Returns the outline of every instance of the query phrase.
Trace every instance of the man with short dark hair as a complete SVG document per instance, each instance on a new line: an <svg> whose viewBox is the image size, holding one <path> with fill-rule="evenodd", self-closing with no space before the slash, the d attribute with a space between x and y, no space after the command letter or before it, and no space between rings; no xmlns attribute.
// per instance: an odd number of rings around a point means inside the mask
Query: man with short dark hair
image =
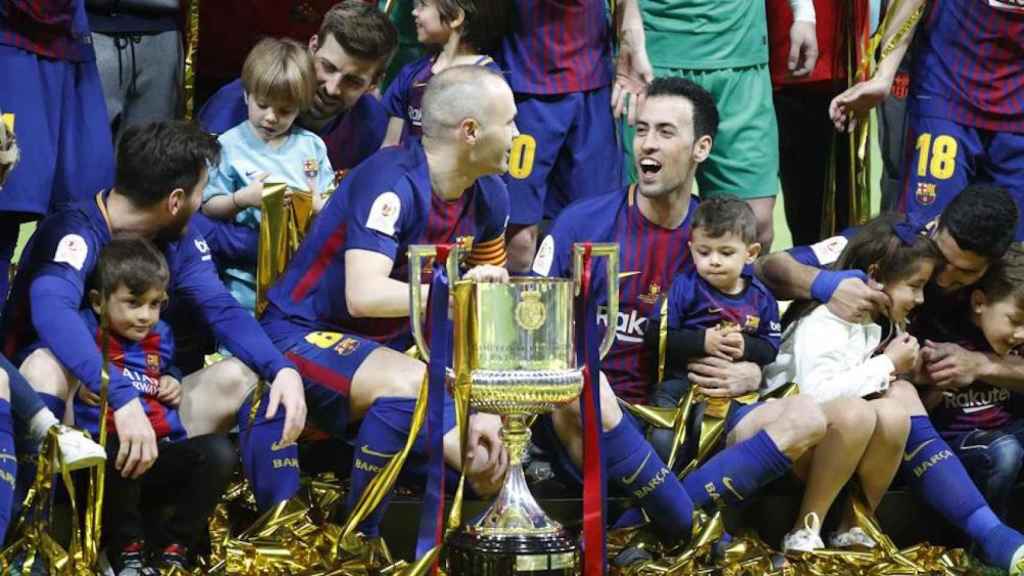
<svg viewBox="0 0 1024 576"><path fill-rule="evenodd" d="M216 161L219 149L214 137L185 122L167 122L128 127L119 144L115 187L49 216L41 224L27 246L3 318L3 353L16 362L35 389L50 399L50 409L60 417L64 402L77 379L93 393L100 392L103 359L78 312L100 249L118 234L134 234L155 240L166 257L170 271L169 298L197 309L235 358L215 364L196 375L196 389L186 390L182 408L183 423L191 433L206 433L189 413L199 396L206 403L226 403L233 414L259 377L273 383L252 428L268 428L266 446L249 451L269 459L274 444L286 451L304 427L305 409L300 378L292 363L278 352L250 315L229 294L215 272L206 242L188 226L191 215L198 209L206 182L208 164ZM121 444L116 466L125 477L138 477L152 465L159 449L136 390L119 370L110 370L109 400ZM249 426L250 409L237 410L242 426ZM221 389L232 389L234 398L222 398ZM220 421L213 427L230 428L232 423ZM42 408L42 400L35 398L36 408Z"/></svg>
<svg viewBox="0 0 1024 576"><path fill-rule="evenodd" d="M372 4L359 0L346 0L332 7L324 16L319 31L310 38L308 44L314 62L318 85L313 107L299 115L298 124L320 135L327 145L329 158L335 170L346 170L354 167L378 149L383 139L388 119L386 111L371 93L377 86L397 46L397 32L386 16ZM246 108L241 81L236 80L223 87L208 100L199 114L200 123L208 130L219 134L246 120Z"/></svg>
<svg viewBox="0 0 1024 576"><path fill-rule="evenodd" d="M915 311L909 329L911 333L931 334L930 324L961 313L969 303L970 287L980 280L992 262L1001 257L1013 241L1019 213L1013 199L1003 188L973 183L956 195L936 220L922 225L922 231L930 233L946 261L925 289L925 303ZM891 394L911 415L911 426L901 470L915 492L951 523L967 533L980 548L983 560L1019 575L1024 569L1024 537L999 521L943 438L936 432L916 391L910 387L894 388ZM768 255L757 262L757 274L779 299L814 299L823 303L837 316L855 323L888 306L888 299L876 284L868 283L862 272L828 270L828 266L837 260L855 228L818 243ZM1016 388L1024 387L1024 360L1018 357L999 357L993 353L971 352L954 343L933 343L926 340L922 349L924 383L942 388L964 386L980 380Z"/></svg>

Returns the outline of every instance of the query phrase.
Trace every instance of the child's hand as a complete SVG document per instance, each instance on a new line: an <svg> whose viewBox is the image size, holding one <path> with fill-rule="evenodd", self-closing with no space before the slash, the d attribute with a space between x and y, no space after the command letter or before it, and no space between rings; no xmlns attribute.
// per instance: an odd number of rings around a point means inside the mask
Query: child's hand
<svg viewBox="0 0 1024 576"><path fill-rule="evenodd" d="M736 361L741 359L745 351L745 343L742 332L738 330L729 332L724 336L723 343L726 347L727 351L730 355L732 360Z"/></svg>
<svg viewBox="0 0 1024 576"><path fill-rule="evenodd" d="M895 337L885 348L884 353L893 363L895 367L895 373L899 374L913 371L917 365L919 353L919 345L916 339L906 332Z"/></svg>
<svg viewBox="0 0 1024 576"><path fill-rule="evenodd" d="M169 375L162 375L159 381L159 389L157 399L162 403L171 406L176 406L180 405L182 394L182 388L177 379Z"/></svg>
<svg viewBox="0 0 1024 576"><path fill-rule="evenodd" d="M314 214L318 214L321 210L326 201L325 197L323 195L318 189L316 183L313 178L307 178L306 180L308 189L312 196L312 209Z"/></svg>
<svg viewBox="0 0 1024 576"><path fill-rule="evenodd" d="M734 329L723 327L717 327L705 330L705 352L710 356L715 356L727 360L733 360L737 352L742 356L742 350L737 351L735 344L730 335L736 332Z"/></svg>
<svg viewBox="0 0 1024 576"><path fill-rule="evenodd" d="M240 208L252 207L257 208L261 207L263 192L263 182L269 176L269 172L260 172L250 184L234 193L234 202Z"/></svg>

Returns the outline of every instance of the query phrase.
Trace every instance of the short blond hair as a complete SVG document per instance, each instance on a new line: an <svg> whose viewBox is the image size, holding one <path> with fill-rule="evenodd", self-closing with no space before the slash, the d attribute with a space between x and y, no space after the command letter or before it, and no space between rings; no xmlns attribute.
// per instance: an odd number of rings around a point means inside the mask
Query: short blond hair
<svg viewBox="0 0 1024 576"><path fill-rule="evenodd" d="M298 108L300 111L308 109L312 104L317 87L316 75L312 59L305 47L291 39L264 38L257 43L249 53L243 66L241 79L245 90L248 95L273 105Z"/></svg>

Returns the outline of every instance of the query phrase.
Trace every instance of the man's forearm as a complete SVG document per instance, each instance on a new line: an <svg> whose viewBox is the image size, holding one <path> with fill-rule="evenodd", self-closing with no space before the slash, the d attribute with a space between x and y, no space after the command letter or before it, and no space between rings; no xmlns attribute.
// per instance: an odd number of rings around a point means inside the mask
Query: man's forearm
<svg viewBox="0 0 1024 576"><path fill-rule="evenodd" d="M885 78L891 83L898 71L899 65L906 53L920 20L911 24L911 20L917 11L923 7L927 0L905 0L891 7L890 12L886 14L886 30L881 43L882 59L879 63L875 73L876 77ZM902 35L894 45L892 41L902 34Z"/></svg>
<svg viewBox="0 0 1024 576"><path fill-rule="evenodd" d="M979 379L994 386L998 386L1017 393L1024 393L1024 358L1013 356L1003 357L992 354L984 354L985 358L981 365Z"/></svg>
<svg viewBox="0 0 1024 576"><path fill-rule="evenodd" d="M393 318L410 317L410 307L409 284L390 278L381 278L374 280L367 285L351 287L355 298L349 297L349 312L355 317L378 318ZM425 307L428 301L429 289L429 284L423 284L421 290L421 303Z"/></svg>
<svg viewBox="0 0 1024 576"><path fill-rule="evenodd" d="M818 269L801 263L785 252L776 252L760 258L755 265L755 270L758 277L771 291L780 300L811 299L811 287L819 271Z"/></svg>

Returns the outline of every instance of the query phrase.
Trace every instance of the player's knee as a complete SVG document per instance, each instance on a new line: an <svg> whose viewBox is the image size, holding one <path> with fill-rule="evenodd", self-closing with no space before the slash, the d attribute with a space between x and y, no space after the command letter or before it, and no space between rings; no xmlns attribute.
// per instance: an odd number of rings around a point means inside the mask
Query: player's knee
<svg viewBox="0 0 1024 576"><path fill-rule="evenodd" d="M900 403L884 399L871 403L877 418L877 430L882 433L886 442L901 447L905 445L910 429L910 416L908 412Z"/></svg>
<svg viewBox="0 0 1024 576"><path fill-rule="evenodd" d="M622 411L618 403L618 400L611 388L607 386L602 386L600 394L601 398L601 418L603 431L607 432L614 428L621 420L623 416ZM571 402L576 405L578 409L579 401Z"/></svg>
<svg viewBox="0 0 1024 576"><path fill-rule="evenodd" d="M64 399L68 397L69 385L63 367L49 351L44 349L37 349L28 356L19 368L19 370L34 390Z"/></svg>
<svg viewBox="0 0 1024 576"><path fill-rule="evenodd" d="M802 451L808 449L821 441L827 432L828 420L818 403L811 396L797 395L785 400L788 404L779 419L785 422L791 433L792 448Z"/></svg>
<svg viewBox="0 0 1024 576"><path fill-rule="evenodd" d="M867 402L860 398L845 398L838 402L835 410L830 411L828 415L829 426L841 431L844 436L866 439L872 435L877 423L876 410Z"/></svg>
<svg viewBox="0 0 1024 576"><path fill-rule="evenodd" d="M987 452L991 463L991 476L1005 479L1009 482L1013 482L1018 478L1024 459L1024 447L1014 435L1005 435L998 438L989 444Z"/></svg>
<svg viewBox="0 0 1024 576"><path fill-rule="evenodd" d="M411 365L405 369L390 371L383 375L383 381L373 398L387 397L410 398L416 398L422 385L426 370L426 366L419 362L415 362L415 366Z"/></svg>
<svg viewBox="0 0 1024 576"><path fill-rule="evenodd" d="M896 380L890 387L884 397L892 400L897 403L911 416L926 413L916 388L911 384L902 380Z"/></svg>

